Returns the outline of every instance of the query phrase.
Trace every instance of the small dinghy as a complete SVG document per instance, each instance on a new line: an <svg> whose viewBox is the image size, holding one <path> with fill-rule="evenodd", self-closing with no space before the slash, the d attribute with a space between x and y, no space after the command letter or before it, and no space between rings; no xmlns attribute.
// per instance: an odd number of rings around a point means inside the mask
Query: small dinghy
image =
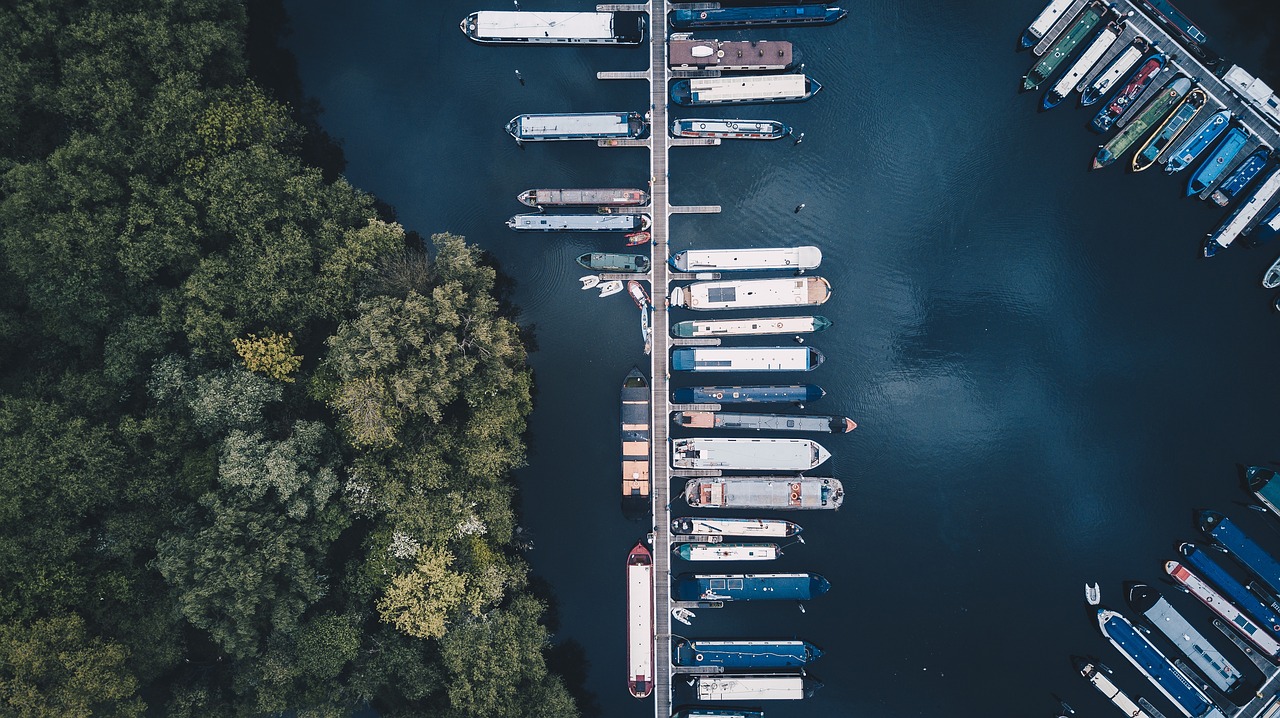
<svg viewBox="0 0 1280 718"><path fill-rule="evenodd" d="M1280 285L1280 259L1278 259L1270 267L1265 274L1262 283L1263 287L1269 289L1273 289Z"/></svg>
<svg viewBox="0 0 1280 718"><path fill-rule="evenodd" d="M588 275L580 278L580 281L582 285L581 289L585 290L597 287L600 283L600 277L597 275Z"/></svg>
<svg viewBox="0 0 1280 718"><path fill-rule="evenodd" d="M672 617L678 621L686 625L691 625L691 619L697 616L692 610L681 607L672 608Z"/></svg>
<svg viewBox="0 0 1280 718"><path fill-rule="evenodd" d="M1100 587L1096 582L1091 584L1085 583L1085 594L1088 605L1095 606L1100 605Z"/></svg>
<svg viewBox="0 0 1280 718"><path fill-rule="evenodd" d="M629 280L627 284L628 292L639 309L646 310L650 304L650 299L642 284L637 280Z"/></svg>
<svg viewBox="0 0 1280 718"><path fill-rule="evenodd" d="M598 286L600 290L599 295L601 297L605 297L620 293L624 287L622 280L611 280L606 282L601 282Z"/></svg>
<svg viewBox="0 0 1280 718"><path fill-rule="evenodd" d="M646 231L640 231L631 233L625 235L626 241L626 246L636 246L645 244L649 242L651 238L650 232Z"/></svg>

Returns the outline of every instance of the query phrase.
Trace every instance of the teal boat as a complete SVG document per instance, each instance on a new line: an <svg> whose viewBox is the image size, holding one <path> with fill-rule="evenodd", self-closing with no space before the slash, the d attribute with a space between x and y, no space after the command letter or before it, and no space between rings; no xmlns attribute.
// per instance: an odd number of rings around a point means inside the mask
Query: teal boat
<svg viewBox="0 0 1280 718"><path fill-rule="evenodd" d="M1151 127L1160 121L1174 106L1191 87L1191 80L1181 77L1172 82L1161 91L1125 129L1099 148L1093 161L1092 169L1099 169L1112 163L1126 152Z"/></svg>
<svg viewBox="0 0 1280 718"><path fill-rule="evenodd" d="M1186 192L1187 196L1197 195L1206 190L1228 169L1230 163L1248 142L1248 134L1239 127L1232 127L1211 154L1197 169L1189 181Z"/></svg>
<svg viewBox="0 0 1280 718"><path fill-rule="evenodd" d="M587 253L577 257L577 263L585 268L598 271L637 273L643 273L649 271L650 261L646 255L633 255L609 253Z"/></svg>
<svg viewBox="0 0 1280 718"><path fill-rule="evenodd" d="M1204 106L1207 100L1207 94L1199 87L1190 91L1182 101L1153 134L1135 154L1132 164L1133 171L1140 172L1155 164L1162 151L1172 143L1189 124Z"/></svg>
<svg viewBox="0 0 1280 718"><path fill-rule="evenodd" d="M1024 79L1023 90L1033 90L1054 73L1061 63L1071 56L1077 48L1092 32L1107 13L1107 8L1102 2L1094 0L1083 12L1073 25L1059 38L1057 42L1033 68Z"/></svg>

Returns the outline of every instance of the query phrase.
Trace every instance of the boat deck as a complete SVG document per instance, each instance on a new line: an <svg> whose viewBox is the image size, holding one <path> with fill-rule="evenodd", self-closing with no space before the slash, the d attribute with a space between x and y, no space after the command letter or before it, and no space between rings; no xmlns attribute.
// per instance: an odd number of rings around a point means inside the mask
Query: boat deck
<svg viewBox="0 0 1280 718"><path fill-rule="evenodd" d="M1230 159L1225 169L1201 192L1197 195L1200 200L1207 200L1218 187L1227 180L1244 161L1256 150L1261 146L1261 140L1251 133L1250 138L1237 154Z"/></svg>
<svg viewBox="0 0 1280 718"><path fill-rule="evenodd" d="M1107 51L1092 67L1077 84L1074 88L1076 92L1081 92L1092 83L1100 75L1105 71L1112 61L1124 51L1139 34L1132 24L1126 22L1118 38Z"/></svg>
<svg viewBox="0 0 1280 718"><path fill-rule="evenodd" d="M1038 57L1043 56L1059 37L1076 19L1086 5L1091 0L1075 0L1069 8L1060 15L1058 19L1040 39L1033 49L1033 54Z"/></svg>

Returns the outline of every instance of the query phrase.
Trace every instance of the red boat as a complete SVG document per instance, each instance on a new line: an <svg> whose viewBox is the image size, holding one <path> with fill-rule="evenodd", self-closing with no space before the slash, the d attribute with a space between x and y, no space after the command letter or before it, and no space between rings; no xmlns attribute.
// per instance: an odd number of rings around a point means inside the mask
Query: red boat
<svg viewBox="0 0 1280 718"><path fill-rule="evenodd" d="M650 232L646 231L639 231L624 235L627 241L626 242L626 246L636 246L645 244L649 242L651 238Z"/></svg>
<svg viewBox="0 0 1280 718"><path fill-rule="evenodd" d="M648 697L653 689L654 645L653 574L652 555L642 542L638 542L627 556L628 649L629 680L628 685L631 695L638 698Z"/></svg>
<svg viewBox="0 0 1280 718"><path fill-rule="evenodd" d="M1140 68L1131 75L1128 81L1097 114L1091 122L1091 127L1095 132L1104 133L1111 129L1118 120L1159 74L1166 61L1166 55L1156 54L1149 57Z"/></svg>
<svg viewBox="0 0 1280 718"><path fill-rule="evenodd" d="M628 292L639 309L646 309L650 303L650 299L643 286L640 281L635 279L627 281L627 286Z"/></svg>

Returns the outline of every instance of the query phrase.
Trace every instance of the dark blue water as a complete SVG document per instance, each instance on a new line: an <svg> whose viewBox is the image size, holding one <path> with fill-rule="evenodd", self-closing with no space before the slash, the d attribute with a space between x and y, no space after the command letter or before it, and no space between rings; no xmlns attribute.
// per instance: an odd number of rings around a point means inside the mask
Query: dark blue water
<svg viewBox="0 0 1280 718"><path fill-rule="evenodd" d="M831 28L750 34L794 41L825 89L810 103L738 110L742 116L781 119L807 134L803 143L749 143L672 151L672 202L723 204L723 215L673 217L671 249L817 243L836 294L823 310L837 325L813 340L829 361L808 377L830 393L811 410L852 415L861 427L849 437L824 437L849 496L842 512L799 515L810 543L788 549L777 570L822 572L834 587L802 614L792 605L748 605L701 613L688 635L710 637L801 637L828 651L811 673L828 684L812 701L769 705L769 718L1048 715L1054 691L1086 714L1115 714L1073 671L1067 655L1093 653L1115 668L1119 685L1164 707L1153 689L1107 646L1082 604L1082 583L1101 581L1105 603L1122 610L1121 581L1158 578L1177 541L1194 538L1193 507L1217 507L1273 549L1280 549L1275 520L1242 508L1235 464L1278 460L1280 321L1259 281L1280 243L1200 258L1201 241L1225 213L1182 197L1186 176L1087 170L1098 138L1085 129L1090 114L1065 103L1051 113L1037 113L1040 96L1016 93L1032 58L1014 50L1018 36L1043 5L1039 0L855 2L852 17ZM518 148L501 128L519 112L645 109L644 83L596 81L595 71L645 68L646 49L481 47L467 42L456 26L476 1L288 2L305 90L324 104L323 126L344 141L350 181L392 203L409 229L458 232L491 251L518 283L514 298L536 332L537 407L531 421L529 467L520 472L522 521L536 536L530 564L557 594L558 640L582 650L598 716L652 716L652 703L629 698L625 686L623 560L646 527L623 520L618 509L617 391L623 376L643 357L634 308L624 294L603 301L578 289L575 255L620 244L614 237L517 235L503 225L526 187L645 186L647 153L564 142ZM1264 4L1180 2L1230 56L1278 85L1274 19ZM522 9L590 9L589 2L523 0ZM1208 616L1179 593L1170 600L1203 625Z"/></svg>

